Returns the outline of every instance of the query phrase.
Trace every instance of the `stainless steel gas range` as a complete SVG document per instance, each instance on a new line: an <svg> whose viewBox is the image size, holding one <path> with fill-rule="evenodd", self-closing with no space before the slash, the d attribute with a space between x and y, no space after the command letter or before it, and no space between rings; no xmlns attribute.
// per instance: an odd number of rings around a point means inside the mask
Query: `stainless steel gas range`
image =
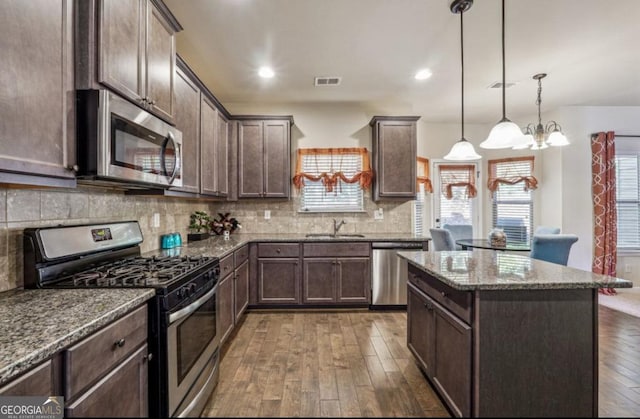
<svg viewBox="0 0 640 419"><path fill-rule="evenodd" d="M156 296L149 304L149 345L153 356L149 364L149 417L174 417L199 416L218 379L218 353L220 337L216 334L216 296L219 273L219 262L217 258L176 256L162 257L144 257L139 253L143 237L137 221L111 223L25 229L24 234L24 274L25 288L94 288L147 287L156 289Z"/></svg>

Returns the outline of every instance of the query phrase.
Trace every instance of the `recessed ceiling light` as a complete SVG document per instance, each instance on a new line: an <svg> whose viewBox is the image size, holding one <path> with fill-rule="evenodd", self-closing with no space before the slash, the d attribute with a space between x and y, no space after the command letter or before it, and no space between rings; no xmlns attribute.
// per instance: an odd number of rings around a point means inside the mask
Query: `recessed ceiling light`
<svg viewBox="0 0 640 419"><path fill-rule="evenodd" d="M273 70L269 67L263 66L265 67L261 67L258 72L258 75L263 78L270 78L274 77L275 74Z"/></svg>
<svg viewBox="0 0 640 419"><path fill-rule="evenodd" d="M428 69L421 69L423 70L419 70L415 75L415 79L418 80L424 80L429 78L432 76L432 72Z"/></svg>

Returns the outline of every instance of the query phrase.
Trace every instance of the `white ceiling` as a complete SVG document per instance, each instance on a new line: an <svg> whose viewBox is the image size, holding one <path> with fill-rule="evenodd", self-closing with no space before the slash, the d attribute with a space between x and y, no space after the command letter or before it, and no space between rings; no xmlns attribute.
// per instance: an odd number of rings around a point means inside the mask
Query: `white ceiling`
<svg viewBox="0 0 640 419"><path fill-rule="evenodd" d="M222 103L239 102L358 102L369 108L393 113L411 111L429 121L454 122L460 119L460 17L449 11L449 0L164 0L185 29L177 37L178 51ZM518 83L507 90L507 116L514 119L535 114L537 83L530 76L543 71L549 74L543 82L542 112L566 105L640 105L640 0L507 0L506 13L507 81ZM486 88L501 79L500 0L477 0L464 17L465 45L465 113L467 122L494 123L501 118L501 90ZM314 87L315 76L341 76L341 86ZM277 73L273 79L258 79L256 70L263 65L271 65ZM434 76L419 83L413 76L422 67L430 68Z"/></svg>

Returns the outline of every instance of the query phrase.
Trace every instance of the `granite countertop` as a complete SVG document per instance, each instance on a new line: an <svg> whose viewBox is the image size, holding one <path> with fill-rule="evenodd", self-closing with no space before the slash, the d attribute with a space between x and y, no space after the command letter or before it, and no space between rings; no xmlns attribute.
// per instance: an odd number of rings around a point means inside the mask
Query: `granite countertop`
<svg viewBox="0 0 640 419"><path fill-rule="evenodd" d="M399 256L407 260L411 264L455 289L468 291L475 290L561 289L610 288L632 288L632 282L623 279L597 274L591 272L533 259L526 256L498 251L477 249L472 251L448 251L438 252L406 251L398 252Z"/></svg>
<svg viewBox="0 0 640 419"><path fill-rule="evenodd" d="M73 344L128 312L153 297L156 292L152 289L139 289L78 289L14 290L0 293L0 385L55 354L62 349Z"/></svg>
<svg viewBox="0 0 640 419"><path fill-rule="evenodd" d="M330 242L334 241L343 242L421 242L430 241L431 237L421 236L415 236L411 234L391 233L383 233L363 234L364 237L345 236L339 237L308 237L302 233L294 234L231 234L229 240L224 240L223 236L214 236L204 240L185 243L182 247L170 249L148 251L144 256L164 255L199 256L223 257L244 245L251 242Z"/></svg>

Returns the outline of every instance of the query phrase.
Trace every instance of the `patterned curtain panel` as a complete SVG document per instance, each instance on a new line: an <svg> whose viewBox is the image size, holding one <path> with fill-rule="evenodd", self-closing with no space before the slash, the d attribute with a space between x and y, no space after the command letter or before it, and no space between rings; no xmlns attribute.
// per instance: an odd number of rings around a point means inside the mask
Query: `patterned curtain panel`
<svg viewBox="0 0 640 419"><path fill-rule="evenodd" d="M453 199L453 187L465 187L465 192L467 198L474 198L477 194L477 190L475 184L475 165L439 165L441 190L446 199Z"/></svg>
<svg viewBox="0 0 640 419"><path fill-rule="evenodd" d="M340 181L351 184L358 183L362 189L366 189L370 187L372 183L374 175L373 171L370 166L370 161L368 152L366 148L308 148L308 149L297 149L297 159L296 172L293 178L294 185L300 190L305 185L305 179L313 181L321 181L327 192L333 192ZM331 162L329 170L324 170L318 169L311 172L303 170L303 160L305 156L312 156L315 158L321 158L321 156L329 156ZM358 155L362 157L362 170L350 176L343 171L341 156Z"/></svg>
<svg viewBox="0 0 640 419"><path fill-rule="evenodd" d="M594 252L592 266L592 271L596 273L615 276L616 272L617 254L616 246L617 242L616 186L615 167L615 135L613 131L593 134L591 138L592 160L592 190L594 221ZM600 289L601 293L613 295L617 292L612 288Z"/></svg>

